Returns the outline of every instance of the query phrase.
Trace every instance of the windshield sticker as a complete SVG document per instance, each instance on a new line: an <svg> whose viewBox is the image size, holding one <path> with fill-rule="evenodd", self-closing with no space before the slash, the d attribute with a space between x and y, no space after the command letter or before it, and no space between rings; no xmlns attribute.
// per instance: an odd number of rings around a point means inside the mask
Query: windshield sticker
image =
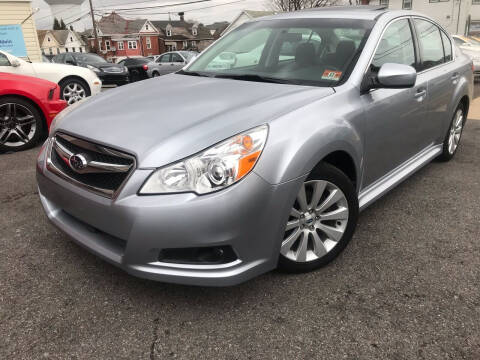
<svg viewBox="0 0 480 360"><path fill-rule="evenodd" d="M342 73L341 71L327 70L325 70L322 76L322 80L326 80L339 81L340 77L341 77Z"/></svg>

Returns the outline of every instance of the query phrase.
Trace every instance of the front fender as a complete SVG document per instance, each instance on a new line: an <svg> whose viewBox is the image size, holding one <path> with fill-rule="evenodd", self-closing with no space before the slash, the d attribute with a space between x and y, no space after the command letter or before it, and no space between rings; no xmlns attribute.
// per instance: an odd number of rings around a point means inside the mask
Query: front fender
<svg viewBox="0 0 480 360"><path fill-rule="evenodd" d="M363 162L363 140L362 132L364 121L363 111L355 101L350 102L342 96L333 100L333 96L316 104L312 104L287 115L270 123L269 136L266 147L255 169L256 173L271 184L280 184L307 174L324 158L331 153L337 151L343 151L350 155L355 165L357 179L361 180L361 170ZM325 112L325 106L333 110ZM361 185L359 180L356 185Z"/></svg>

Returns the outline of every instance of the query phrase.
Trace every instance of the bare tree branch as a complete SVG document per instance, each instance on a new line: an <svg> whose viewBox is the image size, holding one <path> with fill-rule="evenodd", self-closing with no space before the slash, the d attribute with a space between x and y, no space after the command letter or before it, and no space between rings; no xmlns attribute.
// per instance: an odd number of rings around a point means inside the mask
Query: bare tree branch
<svg viewBox="0 0 480 360"><path fill-rule="evenodd" d="M272 8L277 11L287 12L299 10L307 8L323 7L328 6L336 5L339 0L272 0ZM349 0L351 4L353 0Z"/></svg>

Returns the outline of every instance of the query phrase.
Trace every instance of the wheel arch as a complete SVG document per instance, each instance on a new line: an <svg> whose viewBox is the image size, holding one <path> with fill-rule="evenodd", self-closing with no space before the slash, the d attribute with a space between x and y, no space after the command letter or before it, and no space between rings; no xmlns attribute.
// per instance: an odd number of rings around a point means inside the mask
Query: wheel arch
<svg viewBox="0 0 480 360"><path fill-rule="evenodd" d="M324 157L315 165L313 169L319 167L321 163L326 163L331 165L343 172L351 181L355 188L357 188L358 179L357 168L355 162L353 158L347 151L343 150L337 150L330 153Z"/></svg>
<svg viewBox="0 0 480 360"><path fill-rule="evenodd" d="M76 75L68 75L59 80L58 83L59 85L63 82L70 80L80 80L86 85L89 95L87 96L90 96L92 92L92 91L89 84L87 80L86 80L80 76Z"/></svg>

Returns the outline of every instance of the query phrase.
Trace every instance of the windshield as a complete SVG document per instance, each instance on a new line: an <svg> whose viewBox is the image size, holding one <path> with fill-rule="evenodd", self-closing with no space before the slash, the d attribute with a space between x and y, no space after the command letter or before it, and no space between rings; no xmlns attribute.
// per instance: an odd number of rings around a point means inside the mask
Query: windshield
<svg viewBox="0 0 480 360"><path fill-rule="evenodd" d="M75 56L77 61L79 62L88 63L106 63L107 61L103 58L95 54L78 54L78 52Z"/></svg>
<svg viewBox="0 0 480 360"><path fill-rule="evenodd" d="M188 61L189 61L196 55L197 55L196 53L188 51L179 51L180 54Z"/></svg>
<svg viewBox="0 0 480 360"><path fill-rule="evenodd" d="M342 19L291 19L287 20L273 20L259 21L245 24L223 37L196 60L182 73L200 76L209 76L254 81L265 81L322 86L335 86L345 81L353 68L373 25L373 21Z"/></svg>

